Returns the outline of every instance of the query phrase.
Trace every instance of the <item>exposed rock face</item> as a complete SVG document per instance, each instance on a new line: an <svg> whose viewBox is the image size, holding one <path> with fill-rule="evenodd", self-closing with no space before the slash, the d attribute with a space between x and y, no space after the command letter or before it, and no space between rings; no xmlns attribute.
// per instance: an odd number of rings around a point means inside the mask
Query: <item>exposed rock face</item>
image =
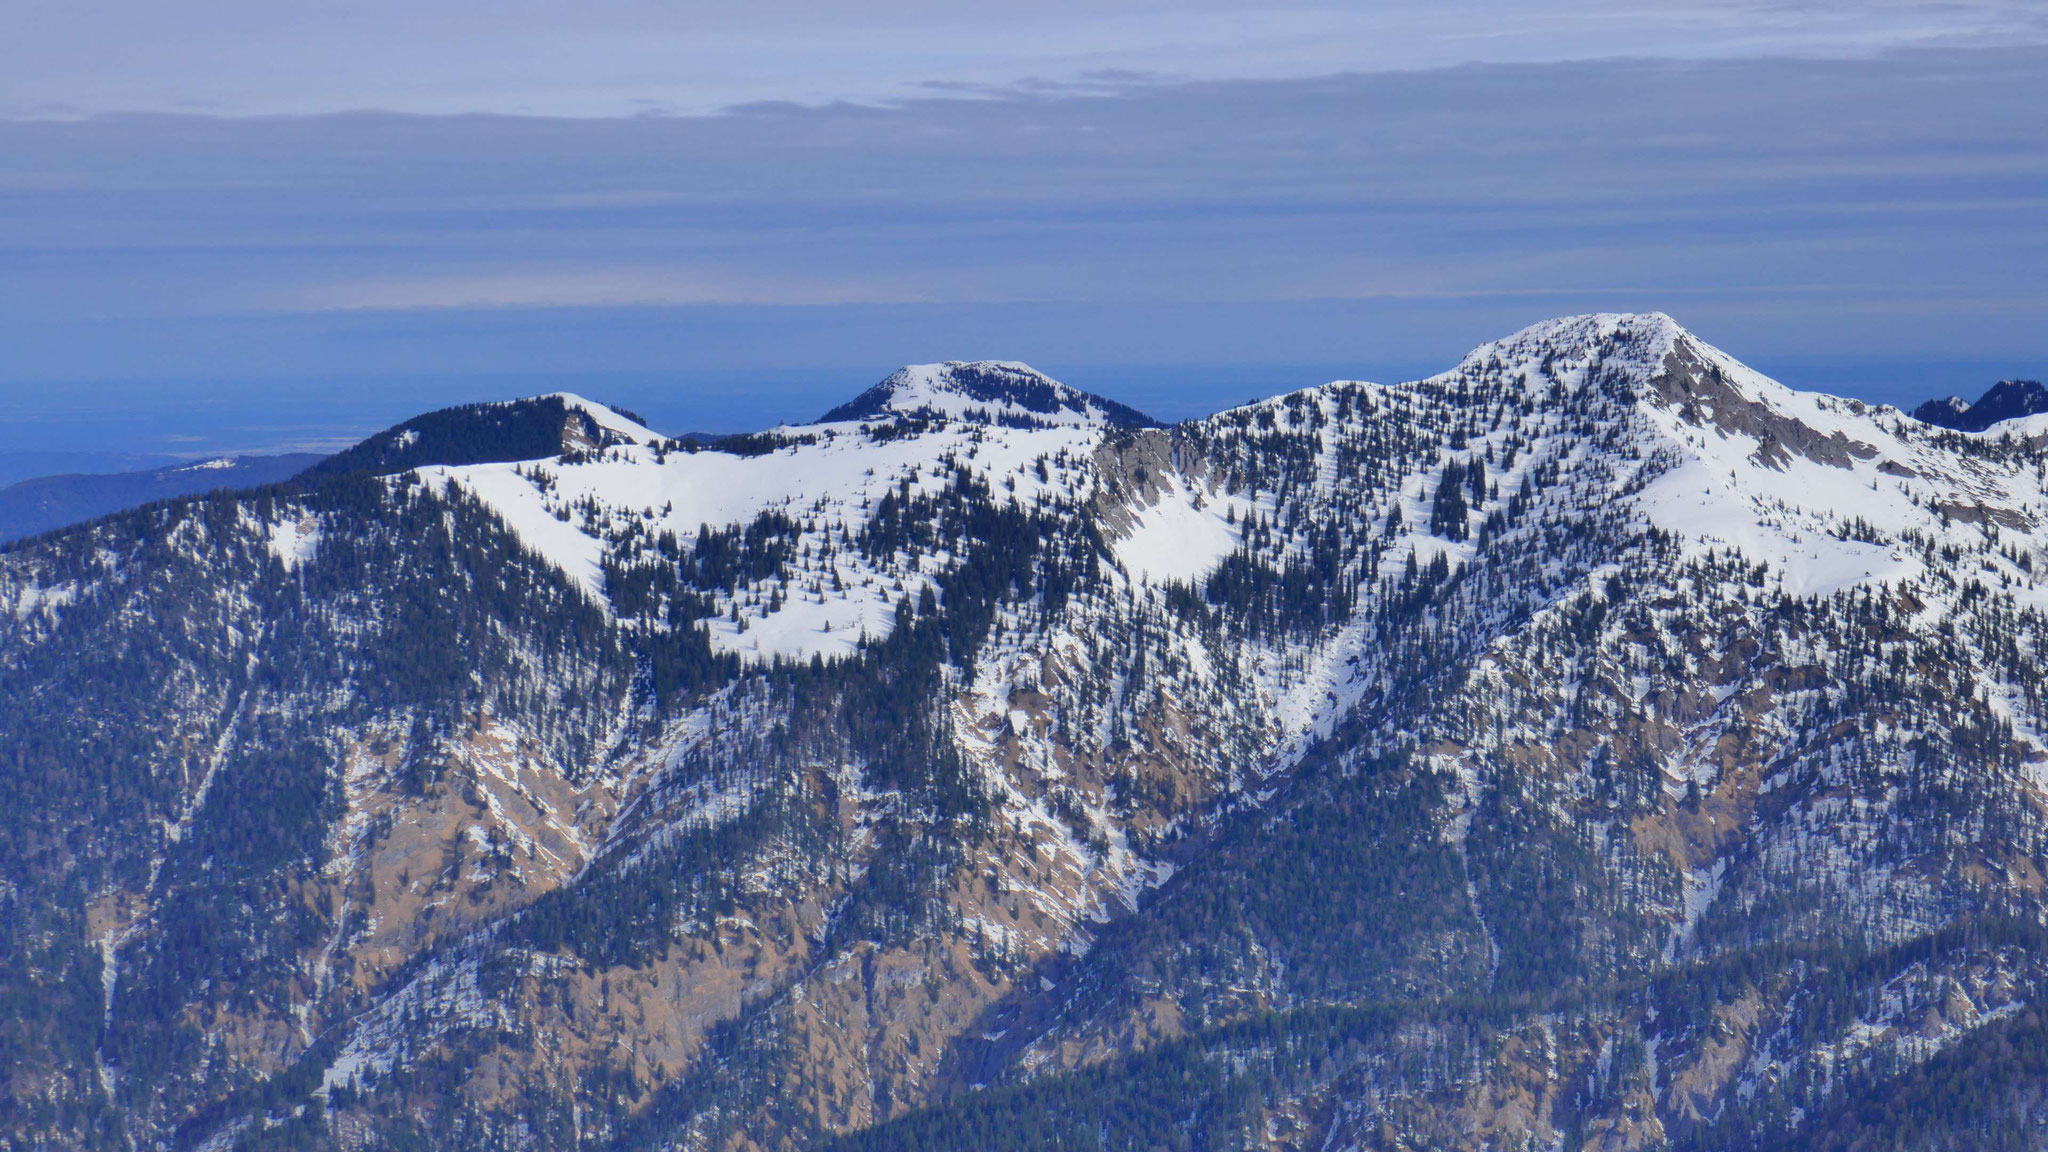
<svg viewBox="0 0 2048 1152"><path fill-rule="evenodd" d="M1968 432L1982 432L2001 422L2048 413L2048 389L2036 380L2002 380L1988 390L1973 404L1954 396L1928 401L1913 410L1913 417L1926 423Z"/></svg>
<svg viewBox="0 0 2048 1152"><path fill-rule="evenodd" d="M1785 390L1654 315L1555 320L1477 350L1447 374L1400 386L1337 382L1170 428L1147 428L1016 365L911 370L831 420L702 450L575 398L544 398L541 455L460 460L470 416L387 432L355 459L434 449L390 474L352 466L288 494L220 495L117 517L0 555L0 868L0 983L10 997L4 1145L22 1147L592 1148L1037 1147L1087 1134L1109 1148L1740 1147L1831 1138L1852 1114L1966 1074L1985 1085L1978 1114L1941 1120L1956 1139L2041 1117L2024 1069L2039 1067L2048 751L2043 745L2043 478L2024 438L1939 433L1890 409Z"/></svg>
<svg viewBox="0 0 2048 1152"><path fill-rule="evenodd" d="M1679 418L1689 425L1752 438L1759 443L1750 460L1759 465L1781 471L1793 455L1839 468L1849 468L1854 460L1867 460L1879 454L1874 446L1850 439L1842 429L1822 430L1774 408L1765 397L1749 394L1732 382L1724 368L1687 339L1679 339L1665 356L1661 371L1650 382L1663 403L1677 407Z"/></svg>

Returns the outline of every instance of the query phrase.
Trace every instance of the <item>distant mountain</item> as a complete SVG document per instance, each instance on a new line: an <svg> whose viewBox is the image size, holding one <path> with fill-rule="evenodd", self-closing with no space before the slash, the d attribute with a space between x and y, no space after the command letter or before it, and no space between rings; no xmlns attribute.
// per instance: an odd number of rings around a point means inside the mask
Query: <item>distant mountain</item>
<svg viewBox="0 0 2048 1152"><path fill-rule="evenodd" d="M305 473L309 479L350 474L387 475L433 465L458 466L553 457L567 451L587 450L610 444L651 444L662 440L636 416L565 392L526 399L451 407L412 418L317 463Z"/></svg>
<svg viewBox="0 0 2048 1152"><path fill-rule="evenodd" d="M184 462L183 458L154 453L107 451L49 450L0 450L0 489L22 481L61 475L86 474L106 474L143 471L175 466Z"/></svg>
<svg viewBox="0 0 2048 1152"><path fill-rule="evenodd" d="M123 473L54 475L25 480L0 489L0 544L87 521L119 510L159 500L217 490L255 487L285 480L323 459L317 453L221 457L197 462Z"/></svg>
<svg viewBox="0 0 2048 1152"><path fill-rule="evenodd" d="M1021 427L1069 424L1094 424L1132 428L1158 426L1158 422L1129 406L1069 387L1021 363L997 361L953 362L907 366L819 419L821 424L892 416L975 419Z"/></svg>
<svg viewBox="0 0 2048 1152"><path fill-rule="evenodd" d="M2004 421L2048 412L2048 388L2035 380L2002 380L1987 390L1974 405L1956 396L1926 402L1912 411L1913 417L1927 423L1963 431L1978 432Z"/></svg>
<svg viewBox="0 0 2048 1152"><path fill-rule="evenodd" d="M0 1149L499 1152L1201 1152L2042 1148L2048 1109L2048 491L2033 434L1956 435L1880 405L1784 388L1658 314L1568 316L1481 346L1443 373L1403 384L1336 381L1158 429L1011 364L909 368L824 421L706 443L654 439L626 415L563 396L441 413L371 439L350 464L287 487L177 499L15 545L0 570Z"/></svg>

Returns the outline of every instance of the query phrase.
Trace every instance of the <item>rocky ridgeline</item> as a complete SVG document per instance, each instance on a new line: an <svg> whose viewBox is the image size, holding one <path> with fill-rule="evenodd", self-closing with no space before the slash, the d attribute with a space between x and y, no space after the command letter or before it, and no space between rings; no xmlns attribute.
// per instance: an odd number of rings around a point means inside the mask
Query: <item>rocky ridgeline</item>
<svg viewBox="0 0 2048 1152"><path fill-rule="evenodd" d="M10 813L0 858L0 1045L15 1054L0 1129L10 1147L590 1148L1006 1147L1975 1147L2034 1130L2047 1051L2034 1006L2043 978L2043 474L2029 424L1967 434L1858 402L1789 391L1655 315L1577 317L1534 326L1414 384L1332 383L1168 428L1010 363L908 368L816 423L723 440L662 438L628 414L568 396L422 416L298 482L132 511L0 554L0 765Z"/></svg>

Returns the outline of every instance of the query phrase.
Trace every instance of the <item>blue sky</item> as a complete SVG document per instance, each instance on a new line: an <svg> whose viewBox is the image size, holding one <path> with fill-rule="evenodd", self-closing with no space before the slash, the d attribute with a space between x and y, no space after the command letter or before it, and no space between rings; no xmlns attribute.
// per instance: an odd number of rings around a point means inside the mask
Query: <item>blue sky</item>
<svg viewBox="0 0 2048 1152"><path fill-rule="evenodd" d="M2048 21L2038 4L1369 5L1255 8L1241 3L833 6L784 2L723 14L670 4L346 4L161 6L27 2L25 34L0 45L0 453L179 453L331 445L429 406L566 387L618 401L675 430L738 428L812 416L904 362L982 356L1022 360L1171 418L1336 376L1406 378L1445 366L1470 345L1551 315L1599 309L1663 309L1737 356L1796 384L1903 402L2047 369Z"/></svg>

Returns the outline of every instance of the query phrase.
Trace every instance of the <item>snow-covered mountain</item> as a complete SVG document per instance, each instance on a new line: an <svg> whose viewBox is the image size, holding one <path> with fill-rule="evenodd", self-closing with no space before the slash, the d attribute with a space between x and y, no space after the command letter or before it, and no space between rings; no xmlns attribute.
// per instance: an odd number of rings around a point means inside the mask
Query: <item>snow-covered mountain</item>
<svg viewBox="0 0 2048 1152"><path fill-rule="evenodd" d="M1998 423L2048 413L2048 389L2036 380L2001 380L1984 393L1974 404L1954 395L1924 403L1913 410L1913 416L1924 422L1970 432L1981 432Z"/></svg>
<svg viewBox="0 0 2048 1152"><path fill-rule="evenodd" d="M559 454L598 450L613 444L652 444L662 439L633 415L568 393L557 393L521 400L460 406L427 413L381 432L348 450L322 460L308 472L315 477L355 474L386 475L429 465L458 465L555 457Z"/></svg>
<svg viewBox="0 0 2048 1152"><path fill-rule="evenodd" d="M999 361L953 362L907 366L896 371L880 383L825 414L819 422L828 424L886 417L918 417L951 420L971 420L1028 427L1048 425L1089 425L1150 428L1158 423L1126 405L1074 389L1020 363Z"/></svg>
<svg viewBox="0 0 2048 1152"><path fill-rule="evenodd" d="M148 508L0 554L0 750L8 803L0 960L20 1007L0 1036L18 1056L7 1140L43 1144L674 1148L1167 1146L1305 1148L1974 1146L2034 1131L2044 1114L2048 748L2042 741L2048 482L2025 420L1968 435L1860 402L1785 389L1656 314L1561 318L1478 348L1447 373L1403 385L1333 382L1167 428L1011 364L907 368L819 422L699 445L571 396L441 413L383 435L297 489Z"/></svg>

